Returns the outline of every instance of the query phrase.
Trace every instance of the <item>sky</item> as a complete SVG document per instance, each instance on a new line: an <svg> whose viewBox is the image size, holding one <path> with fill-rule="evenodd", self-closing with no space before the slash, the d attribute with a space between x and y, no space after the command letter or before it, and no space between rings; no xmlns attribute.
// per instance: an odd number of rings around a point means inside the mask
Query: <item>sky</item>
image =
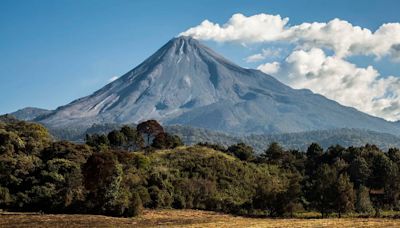
<svg viewBox="0 0 400 228"><path fill-rule="evenodd" d="M400 1L394 0L338 0L334 1L320 0L229 0L169 1L79 0L31 0L0 0L0 113L8 113L27 106L54 109L95 91L138 65L169 40L180 34L192 36L241 66L248 68L257 68L275 77L294 88L308 88L340 103L389 120L400 120L400 13Z"/></svg>

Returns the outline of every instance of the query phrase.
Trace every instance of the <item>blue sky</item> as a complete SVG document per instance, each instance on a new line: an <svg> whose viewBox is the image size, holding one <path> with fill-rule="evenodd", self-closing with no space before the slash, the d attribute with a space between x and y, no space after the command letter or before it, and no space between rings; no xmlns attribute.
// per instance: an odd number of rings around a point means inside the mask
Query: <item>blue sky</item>
<svg viewBox="0 0 400 228"><path fill-rule="evenodd" d="M149 1L97 0L65 1L39 0L33 1L11 0L1 0L0 8L0 113L6 113L28 106L52 109L70 102L75 99L90 94L106 84L112 77L121 75L133 68L173 37L186 30L199 24L206 19L214 23L225 24L233 14L240 13L247 16L260 14L279 15L290 18L288 26L309 22L327 22L337 17L355 25L375 31L384 23L393 22L400 22L400 1L391 0L347 1L326 1L322 0L308 1L297 0L289 1L275 0L217 1L206 0L198 1ZM279 56L268 58L263 61L273 61L287 57L293 50L284 48L292 45L273 43L261 43L244 46L237 42L219 42L207 41L206 44L243 67L257 67L260 63L246 62L245 58L259 52L262 48L282 49ZM353 56L345 59L361 67L365 67L371 64L382 76L391 75L400 75L400 69L397 63L385 58L378 60L370 56Z"/></svg>

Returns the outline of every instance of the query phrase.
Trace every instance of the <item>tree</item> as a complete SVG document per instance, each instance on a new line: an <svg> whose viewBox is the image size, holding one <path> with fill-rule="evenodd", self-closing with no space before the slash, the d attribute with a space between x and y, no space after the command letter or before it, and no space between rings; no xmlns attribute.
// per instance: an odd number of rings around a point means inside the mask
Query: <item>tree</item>
<svg viewBox="0 0 400 228"><path fill-rule="evenodd" d="M115 131L111 131L107 136L108 139L110 143L110 145L116 148L122 148L125 143L126 143L126 139L124 134L117 130L113 130Z"/></svg>
<svg viewBox="0 0 400 228"><path fill-rule="evenodd" d="M395 176L394 170L394 166L390 159L384 154L382 153L377 153L373 155L372 162L372 167L371 174L368 181L368 187L375 189L380 189L385 187L390 180L391 178Z"/></svg>
<svg viewBox="0 0 400 228"><path fill-rule="evenodd" d="M159 133L154 139L152 145L152 147L159 149L172 149L183 145L182 141L181 140L178 136L169 134L167 133Z"/></svg>
<svg viewBox="0 0 400 228"><path fill-rule="evenodd" d="M86 207L89 212L115 216L132 216L139 212L141 208L141 201L139 196L135 192L134 186L127 179L127 174L124 168L129 157L127 153L109 152L102 153L96 153L91 156L83 167L83 170L85 187L88 192L86 203Z"/></svg>
<svg viewBox="0 0 400 228"><path fill-rule="evenodd" d="M307 156L305 171L307 176L313 176L315 172L320 164L321 158L323 154L323 150L321 146L320 145L316 143L312 143L308 148L306 154L306 158Z"/></svg>
<svg viewBox="0 0 400 228"><path fill-rule="evenodd" d="M371 173L371 171L368 165L368 164L363 157L356 157L350 164L349 171L348 171L350 175L351 180L352 180L357 188L361 185L365 185Z"/></svg>
<svg viewBox="0 0 400 228"><path fill-rule="evenodd" d="M388 151L388 155L391 161L392 161L398 165L399 167L400 165L400 150L397 148L390 148Z"/></svg>
<svg viewBox="0 0 400 228"><path fill-rule="evenodd" d="M143 138L139 132L137 130L126 125L122 127L120 131L125 137L126 141L125 149L130 150L136 150L140 149L144 147L144 142Z"/></svg>
<svg viewBox="0 0 400 228"><path fill-rule="evenodd" d="M285 155L285 152L283 148L276 142L272 142L269 146L267 150L261 156L262 160L263 160L268 163L273 164L281 164L282 161Z"/></svg>
<svg viewBox="0 0 400 228"><path fill-rule="evenodd" d="M342 213L347 212L354 209L354 204L355 198L354 194L353 185L350 181L349 176L346 174L340 174L338 178L336 184L332 187L334 187L336 191L336 195L334 203L337 212L340 219Z"/></svg>
<svg viewBox="0 0 400 228"><path fill-rule="evenodd" d="M320 145L316 143L312 143L308 148L306 154L307 158L317 158L323 155L323 149Z"/></svg>
<svg viewBox="0 0 400 228"><path fill-rule="evenodd" d="M99 149L102 147L108 147L110 144L110 142L107 136L103 134L97 134L89 135L91 134L86 134L85 139L86 144L90 146L97 147L95 148Z"/></svg>
<svg viewBox="0 0 400 228"><path fill-rule="evenodd" d="M147 144L148 146L152 143L150 143L151 138L161 133L164 133L164 130L162 126L155 120L148 120L137 125L137 131L140 133L145 135L147 139Z"/></svg>
<svg viewBox="0 0 400 228"><path fill-rule="evenodd" d="M245 161L249 161L253 159L254 157L254 153L253 148L249 146L244 143L237 143L239 144L232 145L229 147L228 147L227 151L235 156L241 160Z"/></svg>
<svg viewBox="0 0 400 228"><path fill-rule="evenodd" d="M302 196L301 184L301 180L302 178L300 174L296 173L291 173L289 177L288 176L289 180L288 186L285 193L283 195L281 204L283 207L279 214L280 215L282 215L287 212L290 213L290 217L293 217L293 213L297 206L299 205L301 196Z"/></svg>
<svg viewBox="0 0 400 228"><path fill-rule="evenodd" d="M282 206L285 205L281 203L281 198L284 192L285 192L285 188L282 181L279 181L275 179L267 179L269 180L264 180L257 183L256 192L253 200L255 208L260 209L267 210L270 216L279 216L282 212Z"/></svg>
<svg viewBox="0 0 400 228"><path fill-rule="evenodd" d="M371 213L375 210L374 209L373 205L370 199L369 192L368 188L364 187L366 186L360 185L357 191L356 198L355 208L358 213Z"/></svg>
<svg viewBox="0 0 400 228"><path fill-rule="evenodd" d="M325 155L325 162L330 163L328 164L333 164L337 159L341 159L343 154L345 150L346 149L339 145L334 145L336 146L330 146L328 149L326 154Z"/></svg>
<svg viewBox="0 0 400 228"><path fill-rule="evenodd" d="M319 211L323 217L327 216L329 212L331 212L334 208L334 202L337 195L335 188L337 177L336 171L327 164L322 164L316 171L314 176L308 180L310 183L311 187L308 191L306 196L311 205L311 207Z"/></svg>

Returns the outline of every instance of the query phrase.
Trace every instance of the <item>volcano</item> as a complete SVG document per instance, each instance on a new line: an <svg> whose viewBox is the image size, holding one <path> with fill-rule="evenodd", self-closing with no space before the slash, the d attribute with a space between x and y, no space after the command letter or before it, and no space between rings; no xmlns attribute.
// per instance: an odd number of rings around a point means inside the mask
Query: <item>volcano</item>
<svg viewBox="0 0 400 228"><path fill-rule="evenodd" d="M283 133L342 128L358 128L400 135L400 126L376 117L361 112L353 108L343 106L336 102L314 93L309 90L297 90L283 84L273 77L258 70L242 68L223 57L193 38L187 37L177 37L169 41L155 53L134 69L90 95L76 100L69 104L60 107L48 115L40 117L38 121L52 128L75 127L88 127L93 124L116 123L136 123L150 119L155 119L165 125L183 125L220 131L237 135L272 133Z"/></svg>

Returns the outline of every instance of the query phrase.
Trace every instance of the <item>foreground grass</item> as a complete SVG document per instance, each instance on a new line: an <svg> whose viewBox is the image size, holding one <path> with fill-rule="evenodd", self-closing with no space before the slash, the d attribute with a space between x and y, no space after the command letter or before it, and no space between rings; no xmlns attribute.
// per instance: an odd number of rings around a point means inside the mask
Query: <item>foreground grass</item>
<svg viewBox="0 0 400 228"><path fill-rule="evenodd" d="M0 214L0 227L95 227L188 227L289 227L293 228L298 227L400 227L400 220L377 218L347 218L339 219L335 218L323 219L276 219L254 218L248 218L229 215L212 212L192 210L146 210L142 215L136 218L118 218L96 215L47 215L20 213L21 214Z"/></svg>

